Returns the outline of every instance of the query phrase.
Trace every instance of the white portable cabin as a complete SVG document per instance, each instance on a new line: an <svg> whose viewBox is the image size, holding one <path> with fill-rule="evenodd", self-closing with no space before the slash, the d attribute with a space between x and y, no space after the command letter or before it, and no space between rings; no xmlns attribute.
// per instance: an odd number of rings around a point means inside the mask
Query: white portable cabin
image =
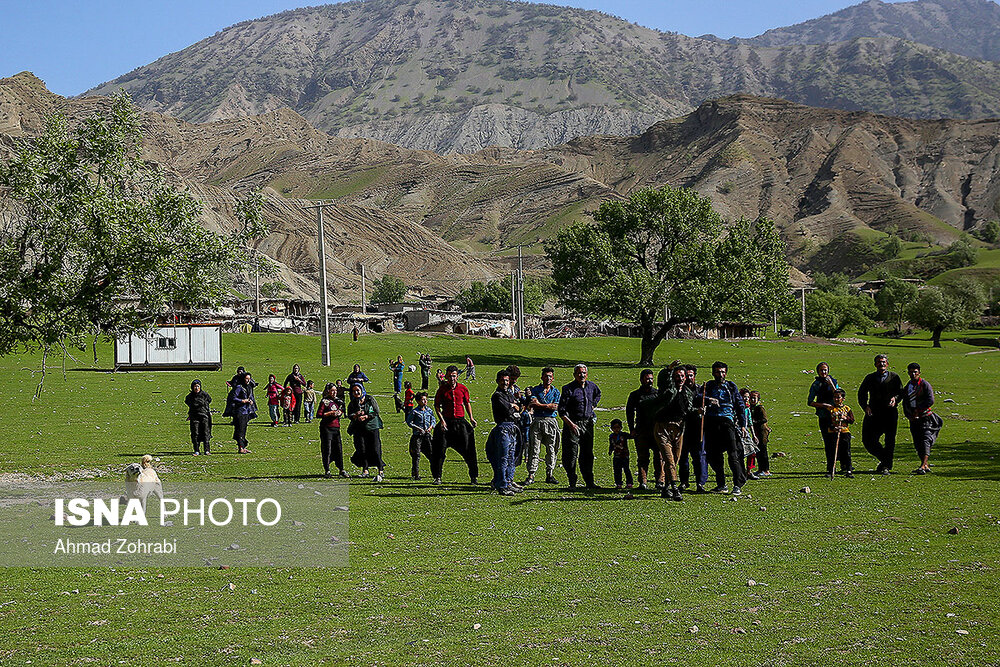
<svg viewBox="0 0 1000 667"><path fill-rule="evenodd" d="M219 370L222 366L222 328L220 324L180 324L154 328L147 335L135 334L128 338L116 339L115 344L115 370L165 370L198 369Z"/></svg>

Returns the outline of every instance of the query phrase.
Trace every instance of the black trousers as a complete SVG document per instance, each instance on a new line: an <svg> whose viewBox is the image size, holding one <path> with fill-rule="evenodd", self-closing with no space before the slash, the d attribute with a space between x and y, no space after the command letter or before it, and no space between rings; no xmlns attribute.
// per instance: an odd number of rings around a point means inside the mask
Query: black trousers
<svg viewBox="0 0 1000 667"><path fill-rule="evenodd" d="M877 459L882 467L892 470L898 423L898 409L892 408L876 411L870 416L866 415L863 420L861 437L863 445L868 452ZM880 440L884 437L884 445Z"/></svg>
<svg viewBox="0 0 1000 667"><path fill-rule="evenodd" d="M200 444L204 443L204 450L207 454L210 450L210 446L212 422L210 414L190 418L190 433L193 446L195 452L199 452L199 448Z"/></svg>
<svg viewBox="0 0 1000 667"><path fill-rule="evenodd" d="M421 452L430 460L433 461L432 456L432 437L426 434L413 432L409 442L409 451L411 458L411 476L415 477L419 476L419 464Z"/></svg>
<svg viewBox="0 0 1000 667"><path fill-rule="evenodd" d="M708 472L704 442L701 436L701 417L686 420L680 461L677 463L680 482L684 484L689 484L691 470L693 468L696 484L703 486L707 483Z"/></svg>
<svg viewBox="0 0 1000 667"><path fill-rule="evenodd" d="M613 457L612 461L614 473L615 483L618 487L622 486L623 476L624 475L626 482L630 488L633 484L633 479L630 467L630 459L627 457Z"/></svg>
<svg viewBox="0 0 1000 667"><path fill-rule="evenodd" d="M852 471L851 448L851 433L841 433L838 443L836 433L823 433L827 466L826 471L828 474L833 472L835 464L834 457L834 450L837 449L837 460L839 460L842 472Z"/></svg>
<svg viewBox="0 0 1000 667"><path fill-rule="evenodd" d="M429 380L429 370L425 372L422 369L421 374L421 390L428 390Z"/></svg>
<svg viewBox="0 0 1000 667"><path fill-rule="evenodd" d="M302 393L295 393L295 403L294 407L292 411L292 416L295 424L300 421L301 408L303 400L304 394Z"/></svg>
<svg viewBox="0 0 1000 667"><path fill-rule="evenodd" d="M330 464L334 463L338 471L344 471L342 438L339 427L325 427L321 425L319 430L320 434L321 454L324 471L330 473Z"/></svg>
<svg viewBox="0 0 1000 667"><path fill-rule="evenodd" d="M725 486L726 480L724 465L724 457L728 458L728 462L735 486L741 487L747 482L742 445L734 423L728 419L721 417L705 416L704 438L707 461L715 473L717 486Z"/></svg>
<svg viewBox="0 0 1000 667"><path fill-rule="evenodd" d="M442 477L444 461L448 447L456 450L462 457L468 466L470 480L476 481L479 471L475 441L474 430L469 422L465 418L451 419L445 418L445 424L448 430L442 429L441 424L437 425L433 431L431 464L432 475L436 480Z"/></svg>
<svg viewBox="0 0 1000 667"><path fill-rule="evenodd" d="M568 425L564 425L562 436L563 449L562 454L562 463L567 475L570 486L575 486L577 481L577 464L579 463L580 474L588 487L594 486L593 466L594 462L594 435L595 419L590 419L576 422L579 431L575 434Z"/></svg>
<svg viewBox="0 0 1000 667"><path fill-rule="evenodd" d="M637 471L640 476L640 482L645 481L648 477L648 471L651 458L654 466L654 481L660 479L662 466L662 458L659 449L654 445L650 428L641 435L635 438L635 445L637 460Z"/></svg>
<svg viewBox="0 0 1000 667"><path fill-rule="evenodd" d="M247 448L248 444L246 438L247 427L250 420L250 414L237 414L233 416L234 432L234 439L238 447L242 449Z"/></svg>

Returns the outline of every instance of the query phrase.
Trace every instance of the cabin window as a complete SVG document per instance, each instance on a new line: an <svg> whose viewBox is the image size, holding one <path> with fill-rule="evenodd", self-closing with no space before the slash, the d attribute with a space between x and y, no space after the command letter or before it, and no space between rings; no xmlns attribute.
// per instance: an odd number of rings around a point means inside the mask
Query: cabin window
<svg viewBox="0 0 1000 667"><path fill-rule="evenodd" d="M176 338L172 337L158 336L156 344L156 348L159 350L176 349Z"/></svg>

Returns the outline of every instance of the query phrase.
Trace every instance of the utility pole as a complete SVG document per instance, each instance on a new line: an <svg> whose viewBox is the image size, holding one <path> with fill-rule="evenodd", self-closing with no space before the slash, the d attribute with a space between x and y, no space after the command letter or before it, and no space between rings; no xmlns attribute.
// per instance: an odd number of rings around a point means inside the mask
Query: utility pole
<svg viewBox="0 0 1000 667"><path fill-rule="evenodd" d="M362 263L361 268L361 311L362 315L366 314L366 268Z"/></svg>
<svg viewBox="0 0 1000 667"><path fill-rule="evenodd" d="M254 249L255 284L255 317L260 318L260 283L259 278L260 254L258 250Z"/></svg>
<svg viewBox="0 0 1000 667"><path fill-rule="evenodd" d="M526 339L524 304L524 282L522 252L522 245L518 244L518 269L517 273L518 277L517 281L518 309L519 318L518 323L518 339Z"/></svg>
<svg viewBox="0 0 1000 667"><path fill-rule="evenodd" d="M518 337L517 327L518 317L517 281L516 272L512 271L510 274L511 282L511 311L513 326L512 334L514 338Z"/></svg>
<svg viewBox="0 0 1000 667"><path fill-rule="evenodd" d="M321 365L330 367L329 333L327 280L323 212L324 207L334 206L333 202L323 202L318 204L304 207L306 209L316 208L317 212L319 273L320 300Z"/></svg>
<svg viewBox="0 0 1000 667"><path fill-rule="evenodd" d="M806 288L802 286L801 291L801 333L802 337L806 337L806 302L805 298L806 294Z"/></svg>

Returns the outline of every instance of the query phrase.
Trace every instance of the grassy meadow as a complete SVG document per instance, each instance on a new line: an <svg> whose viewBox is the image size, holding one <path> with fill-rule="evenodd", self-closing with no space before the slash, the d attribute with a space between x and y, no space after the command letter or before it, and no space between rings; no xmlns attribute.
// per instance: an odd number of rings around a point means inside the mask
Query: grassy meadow
<svg viewBox="0 0 1000 667"><path fill-rule="evenodd" d="M120 475L125 464L152 453L165 486L172 480L309 479L322 473L316 424L274 429L253 423L248 436L253 455L237 457L228 420L216 418L212 457L191 457L183 399L192 378L199 377L221 411L227 378L242 364L263 384L271 371L283 379L296 361L319 388L361 364L383 409L387 481L350 480L350 567L322 569L5 569L0 580L0 663L12 665L146 664L239 665L477 665L481 664L586 665L656 664L701 665L1000 664L1000 444L996 391L1000 381L1000 354L952 342L933 350L926 335L865 345L821 345L792 341L667 341L657 351L661 366L676 358L698 364L704 380L712 361L724 360L737 384L761 390L773 429L770 450L788 454L772 461L773 479L746 484L743 498L687 494L684 504L663 502L653 491L628 500L614 490L606 436L611 418L624 416L625 395L637 384L637 340L615 339L512 341L397 335L334 338L331 369L319 367L318 338L291 335L225 335L223 372L108 373L112 351L103 346L96 366L87 352L48 373L41 398L32 401L40 360L37 356L0 358L0 381L11 399L0 415L0 472L5 476ZM388 359L401 353L409 365L422 350L432 353L436 367L475 358L479 379L471 384L483 483L491 476L483 453L494 372L513 362L534 382L542 365L555 365L558 386L571 380L571 367L582 359L603 391L595 467L602 490L589 495L539 483L512 499L489 494L485 485L470 486L461 459L450 451L442 487L431 486L427 460L421 462L424 481L409 481L408 431L393 410ZM919 478L906 424L900 422L895 476L873 476L874 462L860 444L860 424L854 428L856 479L824 480L822 446L806 396L816 362L827 360L858 415L856 388L881 350L899 375L915 359L934 388L945 427L932 456L934 474Z"/></svg>

